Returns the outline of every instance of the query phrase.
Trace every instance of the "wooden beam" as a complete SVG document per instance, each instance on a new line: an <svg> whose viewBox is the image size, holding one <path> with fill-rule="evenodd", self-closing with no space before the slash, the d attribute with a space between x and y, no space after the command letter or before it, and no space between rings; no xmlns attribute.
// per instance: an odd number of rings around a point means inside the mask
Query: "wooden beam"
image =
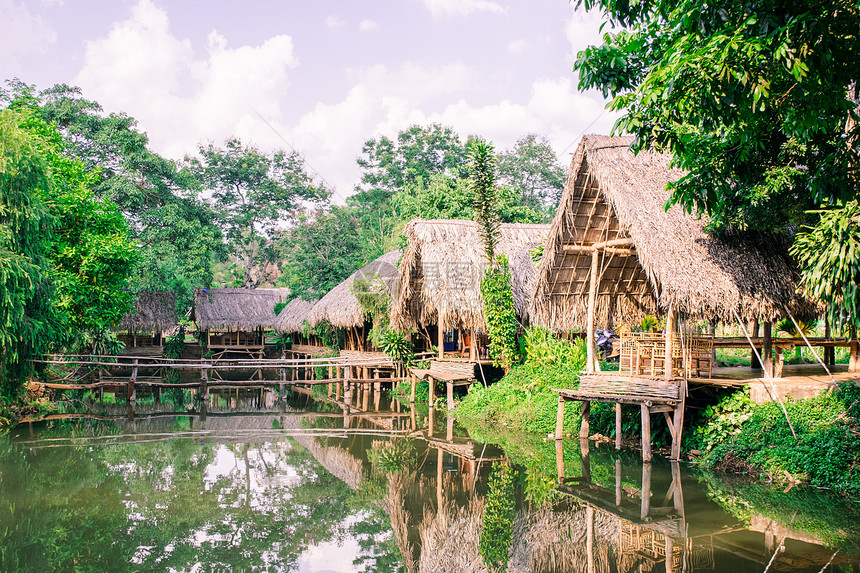
<svg viewBox="0 0 860 573"><path fill-rule="evenodd" d="M632 238L619 238L617 239L609 240L594 244L592 248L599 249L603 249L611 247L626 246L630 246L635 244Z"/></svg>
<svg viewBox="0 0 860 573"><path fill-rule="evenodd" d="M595 314L598 271L599 255L597 251L593 251L590 272L590 280L587 311L587 327L586 331L587 359L586 372L595 372L599 370L596 353L597 351L595 343L594 336L596 318Z"/></svg>
<svg viewBox="0 0 860 573"><path fill-rule="evenodd" d="M596 248L592 245L570 244L565 244L561 247L564 252L579 253L590 253L596 251L601 251L609 253L630 256L636 256L636 251L632 249L614 247Z"/></svg>

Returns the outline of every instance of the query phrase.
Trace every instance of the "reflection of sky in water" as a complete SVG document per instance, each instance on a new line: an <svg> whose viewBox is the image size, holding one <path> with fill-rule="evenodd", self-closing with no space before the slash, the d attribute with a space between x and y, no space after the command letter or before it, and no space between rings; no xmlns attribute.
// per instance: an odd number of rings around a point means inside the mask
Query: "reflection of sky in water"
<svg viewBox="0 0 860 573"><path fill-rule="evenodd" d="M361 553L360 545L354 537L347 537L339 542L327 542L309 547L299 558L296 571L300 573L346 573L355 571L354 562ZM361 519L361 514L351 516L339 524L339 529L346 531Z"/></svg>

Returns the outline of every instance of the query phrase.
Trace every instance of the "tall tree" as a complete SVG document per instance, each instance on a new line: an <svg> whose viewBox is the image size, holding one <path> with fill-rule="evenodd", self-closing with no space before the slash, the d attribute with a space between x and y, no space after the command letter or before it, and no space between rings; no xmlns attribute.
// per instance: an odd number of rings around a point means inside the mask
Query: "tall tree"
<svg viewBox="0 0 860 573"><path fill-rule="evenodd" d="M252 145L245 145L236 137L227 140L222 148L211 144L199 146L199 158L187 158L188 164L203 186L211 191L222 226L241 270L239 280L244 287L256 286L268 278L263 270L271 261L266 248L278 223L293 216L303 202L323 202L331 195L325 188L315 182L305 169L305 162L297 152L277 151L267 155Z"/></svg>
<svg viewBox="0 0 860 573"><path fill-rule="evenodd" d="M685 173L672 187L671 202L709 215L711 228L783 230L804 222L816 225L821 209L844 209L858 194L857 166L860 161L860 131L857 106L857 71L860 67L860 6L856 3L831 0L820 2L761 0L742 2L736 0L627 3L610 0L579 0L578 5L603 10L619 31L604 36L604 43L581 52L576 63L582 89L597 88L613 98L610 107L624 112L615 129L636 134L636 149L648 147L671 152ZM832 268L814 263L807 257L804 268ZM831 251L822 248L813 258ZM852 320L860 326L856 313Z"/></svg>
<svg viewBox="0 0 860 573"><path fill-rule="evenodd" d="M358 230L358 220L346 206L333 206L328 209L300 215L296 225L281 233L277 241L277 252L283 263L283 273L279 280L279 284L290 288L293 293L306 299L313 300L322 296L367 262Z"/></svg>
<svg viewBox="0 0 860 573"><path fill-rule="evenodd" d="M7 89L0 89L0 105L16 108L26 107L36 111L42 119L57 126L65 140L63 154L81 161L87 171L97 177L91 188L97 198L115 203L130 224L143 253L132 289L169 290L176 292L177 310L182 314L190 306L194 286L209 286L212 279L211 263L224 255L221 231L215 226L213 211L197 197L198 184L189 172L178 169L176 164L149 150L147 135L138 130L136 120L124 114L105 114L99 103L83 98L80 89L61 84L40 92L33 86L15 80L7 82Z"/></svg>
<svg viewBox="0 0 860 573"><path fill-rule="evenodd" d="M534 134L530 134L518 140L515 146L499 155L499 181L517 191L526 207L536 210L546 209L553 214L559 202L565 183L565 170L560 164L546 137Z"/></svg>

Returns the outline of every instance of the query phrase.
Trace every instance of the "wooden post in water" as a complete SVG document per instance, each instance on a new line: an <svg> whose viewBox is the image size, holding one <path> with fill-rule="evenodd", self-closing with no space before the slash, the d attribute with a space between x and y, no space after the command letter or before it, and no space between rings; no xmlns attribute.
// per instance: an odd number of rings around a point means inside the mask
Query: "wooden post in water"
<svg viewBox="0 0 860 573"><path fill-rule="evenodd" d="M622 407L620 402L615 404L615 427L616 431L615 440L615 449L620 451L621 447L622 421Z"/></svg>
<svg viewBox="0 0 860 573"><path fill-rule="evenodd" d="M279 401L285 401L286 380L287 378L286 367L281 366L280 371L279 396Z"/></svg>
<svg viewBox="0 0 860 573"><path fill-rule="evenodd" d="M130 404L134 404L136 400L136 390L135 386L138 373L138 360L136 357L133 361L132 373L128 381L127 388L127 402Z"/></svg>
<svg viewBox="0 0 860 573"><path fill-rule="evenodd" d="M410 404L414 404L415 402L416 393L417 377L410 373L409 376L411 383L410 400Z"/></svg>
<svg viewBox="0 0 860 573"><path fill-rule="evenodd" d="M641 507L640 517L643 520L649 515L650 511L651 485L651 473L652 467L650 463L645 463L642 467Z"/></svg>
<svg viewBox="0 0 860 573"><path fill-rule="evenodd" d="M207 364L204 362L201 369L201 386L200 390L201 396L201 404L207 404L209 399L208 378L208 371Z"/></svg>
<svg viewBox="0 0 860 573"><path fill-rule="evenodd" d="M615 462L615 505L620 507L622 500L622 469L621 460L619 457Z"/></svg>
<svg viewBox="0 0 860 573"><path fill-rule="evenodd" d="M454 399L453 395L454 385L453 381L446 381L447 408L449 410L453 409L454 405Z"/></svg>
<svg viewBox="0 0 860 573"><path fill-rule="evenodd" d="M641 416L642 436L641 440L642 444L642 458L644 462L650 463L652 459L651 444L650 407L643 403L641 406Z"/></svg>
<svg viewBox="0 0 860 573"><path fill-rule="evenodd" d="M565 405L565 401L563 397L559 394L558 401L557 417L556 421L555 438L557 440L561 440L563 437L564 411Z"/></svg>
<svg viewBox="0 0 860 573"><path fill-rule="evenodd" d="M579 436L580 439L587 439L590 434L590 409L591 411L590 401L581 401L582 409L582 415Z"/></svg>
<svg viewBox="0 0 860 573"><path fill-rule="evenodd" d="M351 376L351 367L348 365L343 366L344 388L344 400L347 405L351 405L352 396L352 392L349 381Z"/></svg>
<svg viewBox="0 0 860 573"><path fill-rule="evenodd" d="M432 376L428 376L429 394L429 407L434 409L435 405L435 390L436 380Z"/></svg>
<svg viewBox="0 0 860 573"><path fill-rule="evenodd" d="M593 506L588 505L586 509L586 542L587 564L587 573L594 573L594 568L595 564L594 557L594 522L595 514Z"/></svg>

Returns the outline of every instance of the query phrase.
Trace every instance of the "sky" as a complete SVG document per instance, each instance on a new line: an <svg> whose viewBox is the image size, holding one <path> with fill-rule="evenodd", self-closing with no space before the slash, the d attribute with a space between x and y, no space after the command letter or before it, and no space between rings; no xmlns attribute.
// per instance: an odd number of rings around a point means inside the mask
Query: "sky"
<svg viewBox="0 0 860 573"><path fill-rule="evenodd" d="M16 78L43 89L61 82L81 87L85 98L98 101L107 112L123 112L135 118L157 152L176 160L196 152L199 143L220 143L234 135L267 151L293 148L302 154L313 172L334 188L340 199L351 194L361 175L356 163L365 140L383 135L392 136L411 125L435 122L452 127L458 134L483 136L504 151L529 132L546 136L565 167L583 133L609 133L615 118L599 92L579 93L573 66L577 52L600 41L601 14L576 11L566 0L367 0L193 1L179 0L0 0L0 79Z"/></svg>

